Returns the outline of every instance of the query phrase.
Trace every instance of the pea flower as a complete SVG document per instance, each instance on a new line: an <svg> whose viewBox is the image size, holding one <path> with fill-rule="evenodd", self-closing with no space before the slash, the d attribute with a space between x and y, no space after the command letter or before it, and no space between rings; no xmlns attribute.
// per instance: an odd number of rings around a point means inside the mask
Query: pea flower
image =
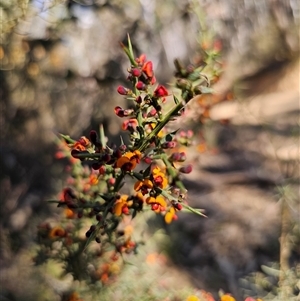
<svg viewBox="0 0 300 301"><path fill-rule="evenodd" d="M151 205L152 210L158 213L165 211L167 206L167 203L164 197L160 195L156 196L158 197L149 197L146 199L146 203L150 205Z"/></svg>
<svg viewBox="0 0 300 301"><path fill-rule="evenodd" d="M139 162L140 164L141 155L140 151L137 150L133 152L127 152L121 157L117 160L116 165L117 168L120 168L125 171L130 171L134 169Z"/></svg>
<svg viewBox="0 0 300 301"><path fill-rule="evenodd" d="M130 206L132 205L132 201L129 201L128 203L128 195L123 195L115 202L114 206L113 211L116 216L121 216L122 213L127 214L129 211L128 206Z"/></svg>
<svg viewBox="0 0 300 301"><path fill-rule="evenodd" d="M165 173L157 166L153 169L152 173L153 181L155 185L162 189L166 188L168 184L168 180Z"/></svg>
<svg viewBox="0 0 300 301"><path fill-rule="evenodd" d="M152 189L153 188L153 184L151 180L149 179L145 179L142 181L137 181L134 186L134 190L137 191L141 191L142 195L144 195L148 193L148 189Z"/></svg>

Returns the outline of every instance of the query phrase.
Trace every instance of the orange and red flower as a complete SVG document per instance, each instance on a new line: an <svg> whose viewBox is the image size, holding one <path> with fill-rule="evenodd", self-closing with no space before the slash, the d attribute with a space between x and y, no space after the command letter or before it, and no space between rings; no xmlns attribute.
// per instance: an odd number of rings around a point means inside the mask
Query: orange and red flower
<svg viewBox="0 0 300 301"><path fill-rule="evenodd" d="M117 160L116 165L117 168L120 168L125 171L130 171L134 169L139 162L140 164L141 155L140 151L136 150L132 152L127 152L121 157Z"/></svg>
<svg viewBox="0 0 300 301"><path fill-rule="evenodd" d="M157 197L150 197L150 196L146 199L146 203L150 205L151 205L152 210L158 213L165 211L167 206L167 203L165 199L162 195L158 195Z"/></svg>
<svg viewBox="0 0 300 301"><path fill-rule="evenodd" d="M91 144L89 140L89 139L84 136L83 136L75 142L72 148L73 149L80 151L86 150Z"/></svg>
<svg viewBox="0 0 300 301"><path fill-rule="evenodd" d="M164 97L169 95L168 91L167 90L163 85L159 85L155 90L154 92L154 96L159 97ZM165 100L165 98L163 98L163 103Z"/></svg>
<svg viewBox="0 0 300 301"><path fill-rule="evenodd" d="M77 292L73 292L73 294L72 292L70 296L69 294L67 301L82 301L84 300L80 298L78 293Z"/></svg>
<svg viewBox="0 0 300 301"><path fill-rule="evenodd" d="M73 210L69 208L65 208L64 210L64 214L66 218L71 219L75 218L77 215L77 213Z"/></svg>
<svg viewBox="0 0 300 301"><path fill-rule="evenodd" d="M221 301L236 301L235 298L234 298L229 294L225 294L221 296Z"/></svg>
<svg viewBox="0 0 300 301"><path fill-rule="evenodd" d="M118 199L116 201L113 208L113 211L116 216L121 216L122 213L127 214L129 212L129 208L133 203L132 201L128 200L128 195L120 195L122 196Z"/></svg>
<svg viewBox="0 0 300 301"><path fill-rule="evenodd" d="M122 129L124 130L128 130L132 132L132 131L136 130L136 129L138 125L138 123L137 119L131 118L132 119L125 120L122 124Z"/></svg>
<svg viewBox="0 0 300 301"><path fill-rule="evenodd" d="M136 62L141 66L143 72L152 85L156 82L156 79L154 75L153 69L153 65L152 61L146 61L146 57L145 54L143 54L138 58L136 58Z"/></svg>
<svg viewBox="0 0 300 301"><path fill-rule="evenodd" d="M170 224L172 221L177 219L176 211L174 207L172 206L169 211L165 214L164 219L167 224Z"/></svg>
<svg viewBox="0 0 300 301"><path fill-rule="evenodd" d="M151 180L149 179L145 179L142 181L137 181L134 186L134 190L136 191L140 191L142 194L143 195L147 194L149 189L152 189L153 188L153 184Z"/></svg>
<svg viewBox="0 0 300 301"><path fill-rule="evenodd" d="M50 237L48 238L54 239L60 237L64 237L66 235L66 231L63 228L59 226L57 226L53 227L50 231L48 235Z"/></svg>
<svg viewBox="0 0 300 301"><path fill-rule="evenodd" d="M153 181L155 185L162 189L166 188L168 184L168 180L165 173L164 173L162 169L157 166L153 169L152 173Z"/></svg>

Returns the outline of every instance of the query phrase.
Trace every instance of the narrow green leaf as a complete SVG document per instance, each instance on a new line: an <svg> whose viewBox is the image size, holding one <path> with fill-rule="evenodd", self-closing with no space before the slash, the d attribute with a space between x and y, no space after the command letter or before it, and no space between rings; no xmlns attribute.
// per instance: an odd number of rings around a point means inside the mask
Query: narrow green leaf
<svg viewBox="0 0 300 301"><path fill-rule="evenodd" d="M133 50L131 40L129 34L127 34L128 43L128 47L129 53L132 59L133 58L134 58Z"/></svg>
<svg viewBox="0 0 300 301"><path fill-rule="evenodd" d="M173 98L176 105L180 103L180 102L176 96L174 94Z"/></svg>
<svg viewBox="0 0 300 301"><path fill-rule="evenodd" d="M111 201L112 197L110 196L104 195L106 194L100 194L99 192L99 196L105 200L106 201Z"/></svg>
<svg viewBox="0 0 300 301"><path fill-rule="evenodd" d="M151 172L151 163L145 170L143 173L143 177L146 178L148 178L150 176Z"/></svg>
<svg viewBox="0 0 300 301"><path fill-rule="evenodd" d="M139 173L135 172L130 173L137 179L140 181L144 180L143 179L143 175Z"/></svg>
<svg viewBox="0 0 300 301"><path fill-rule="evenodd" d="M130 40L129 36L128 34L128 38L131 46L128 47L131 47L131 49L127 47L122 43L120 43L120 44L122 48L126 54L130 61L133 66L137 66L137 64L134 59L132 48L132 46Z"/></svg>
<svg viewBox="0 0 300 301"><path fill-rule="evenodd" d="M101 226L102 226L102 222L98 222L98 225L97 223L96 228L87 239L86 243L85 243L83 251L87 250L86 249L92 241L95 241L95 239L99 231Z"/></svg>
<svg viewBox="0 0 300 301"><path fill-rule="evenodd" d="M48 203L61 203L61 201L57 200L47 200Z"/></svg>
<svg viewBox="0 0 300 301"><path fill-rule="evenodd" d="M71 143L69 144L74 144L76 141L72 139L71 139L69 135L60 134L61 137L67 141L65 142Z"/></svg>
<svg viewBox="0 0 300 301"><path fill-rule="evenodd" d="M131 220L132 219L134 219L135 218L137 214L137 210L134 210L132 214Z"/></svg>
<svg viewBox="0 0 300 301"><path fill-rule="evenodd" d="M165 137L165 141L169 142L172 141L174 136L170 134L167 134Z"/></svg>
<svg viewBox="0 0 300 301"><path fill-rule="evenodd" d="M204 213L200 212L204 210L202 209L198 209L191 207L186 204L181 202L180 204L182 205L185 210L186 211L190 211L188 212L194 213L201 216L206 217L207 217Z"/></svg>

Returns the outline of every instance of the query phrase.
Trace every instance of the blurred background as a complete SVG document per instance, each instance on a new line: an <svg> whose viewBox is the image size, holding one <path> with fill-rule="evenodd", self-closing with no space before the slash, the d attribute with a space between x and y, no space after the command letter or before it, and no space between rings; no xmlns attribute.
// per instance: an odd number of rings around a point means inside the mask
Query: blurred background
<svg viewBox="0 0 300 301"><path fill-rule="evenodd" d="M45 277L38 281L31 261L34 251L36 227L39 222L53 214L53 208L46 201L57 194L64 186L64 165L55 158L55 138L58 133L70 134L74 138L89 134L89 130L103 124L110 140L119 137L120 121L112 112L116 105L126 106L122 97L115 92L119 84L126 85L126 71L128 64L118 42L126 42L129 32L136 54L145 53L153 62L158 82L167 86L173 79L175 57L187 64L195 62L211 41L217 41L222 53L224 74L214 88L220 96L234 91L234 100L213 107L210 122L203 124L197 118L197 105L194 120L188 124L196 130L196 142L187 155L194 166L194 172L185 179L191 205L205 209L208 219L181 213L177 222L166 227L157 220L148 221L150 233L159 238L143 251L155 249L159 264L144 268L142 284L138 287L132 286L128 300L140 300L150 284L144 279L157 279L158 289L174 294L168 300L176 300L176 287L185 286L195 290L204 289L216 295L220 289L233 294L240 300L245 296L262 294L268 298L276 298L274 275L269 275L261 266L276 270L278 265L292 272L288 284L292 298L300 293L294 268L299 267L300 248L299 219L299 27L300 9L298 1L262 0L207 1L203 0L138 0L85 0L74 1L44 0L2 0L0 4L1 16L1 37L0 57L1 61L0 152L1 241L0 256L2 290L0 300L55 300L55 285ZM254 287L252 275L261 272L261 282ZM164 300L154 289L152 300ZM121 293L113 300L127 300ZM49 297L41 297L46 290L51 291ZM126 270L120 280L126 282Z"/></svg>

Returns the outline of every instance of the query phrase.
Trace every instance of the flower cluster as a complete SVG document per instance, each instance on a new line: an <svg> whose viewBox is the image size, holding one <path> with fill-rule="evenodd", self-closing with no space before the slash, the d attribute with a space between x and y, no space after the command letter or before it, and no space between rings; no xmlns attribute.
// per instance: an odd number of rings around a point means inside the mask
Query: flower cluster
<svg viewBox="0 0 300 301"><path fill-rule="evenodd" d="M45 221L39 228L38 235L40 249L36 257L36 263L42 263L50 257L64 263L65 273L72 273L75 279L84 279L88 284L99 282L103 284L108 283L119 272L123 256L136 251L139 243L132 240L132 229L127 222L144 211L151 210L162 217L167 224L177 219L179 211L188 210L203 217L202 209L194 209L187 204L187 192L182 181L182 175L192 172L192 164L186 163L187 157L184 149L192 144L193 132L179 129L170 130L168 124L183 114L186 104L201 92L202 82L198 80L203 78L199 68L188 69L188 73L177 64L177 80L175 90L180 92L180 97L163 85L157 84L152 62L147 60L145 54L135 58L129 38L128 46L121 45L128 57L131 65L128 69L128 87L119 86L116 91L127 99L128 107L124 108L116 106L114 111L116 116L123 119L122 129L128 133L130 142L126 145L121 137L119 145L109 144L102 125L99 131L91 130L88 136L83 136L75 140L62 134L56 158L68 158L70 164L68 168L71 175L58 199L49 201L63 208L65 219ZM77 298L76 293L72 299Z"/></svg>

